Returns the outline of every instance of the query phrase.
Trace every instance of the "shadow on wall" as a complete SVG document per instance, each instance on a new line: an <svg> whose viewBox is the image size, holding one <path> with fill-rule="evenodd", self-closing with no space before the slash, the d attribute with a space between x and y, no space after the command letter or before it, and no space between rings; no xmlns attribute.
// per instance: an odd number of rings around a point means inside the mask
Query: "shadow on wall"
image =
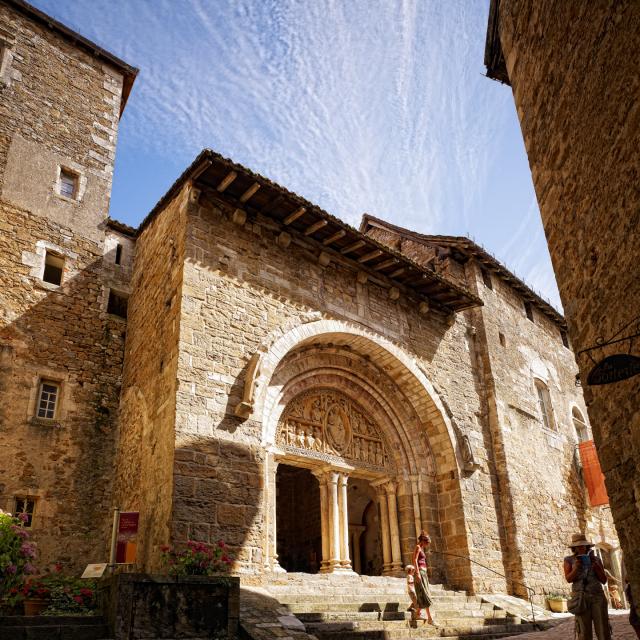
<svg viewBox="0 0 640 640"><path fill-rule="evenodd" d="M177 545L190 539L216 545L219 540L225 541L236 560L235 570L248 563L260 564L263 559L264 520L263 515L263 470L264 454L259 446L210 438L177 434L182 441L175 451L172 536L172 542Z"/></svg>
<svg viewBox="0 0 640 640"><path fill-rule="evenodd" d="M0 507L14 509L13 496L33 496L36 500L33 535L40 548L40 563L60 562L74 568L106 560L111 504L113 462L126 322L106 313L107 287L103 286L103 260L101 256L57 287L32 276L22 275L22 288L17 278L7 282L0 292L3 311L12 320L0 328L0 394L4 401L0 405L0 466L4 471ZM44 419L37 417L37 399L42 380L58 386L54 418ZM31 242L24 242L0 261L0 272L24 275L25 265L8 261L20 251L33 250Z"/></svg>

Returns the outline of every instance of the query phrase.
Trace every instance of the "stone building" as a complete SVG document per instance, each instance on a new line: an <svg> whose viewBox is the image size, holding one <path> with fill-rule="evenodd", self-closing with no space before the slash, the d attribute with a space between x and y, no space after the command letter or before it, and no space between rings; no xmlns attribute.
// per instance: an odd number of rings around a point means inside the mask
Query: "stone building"
<svg viewBox="0 0 640 640"><path fill-rule="evenodd" d="M394 575L410 560L417 533L424 528L433 535L433 580L470 591L524 593L525 585L539 592L562 588L561 564L567 538L578 528L589 531L612 570L620 574L619 546L608 507L590 508L574 453L578 440L588 438L590 429L563 317L479 246L465 238L420 235L366 215L359 231L282 187L213 152L203 150L136 230L106 218L118 121L136 70L18 0L0 2L3 45L0 194L2 326L0 330L0 508L27 510L45 561L64 560L77 566L106 558L112 506L140 511L139 567L158 569L161 545L194 539L212 543L224 538L236 555L236 570L253 579L276 572Z"/></svg>
<svg viewBox="0 0 640 640"><path fill-rule="evenodd" d="M618 532L627 560L627 568L636 596L640 603L640 424L638 340L623 339L640 333L640 294L638 230L640 223L640 198L636 173L640 163L638 101L640 62L634 53L640 46L640 4L631 1L582 3L520 0L492 0L485 56L488 76L511 85L554 269L567 318L569 336L576 351L585 398ZM635 356L635 376L606 385L591 385L587 382L594 364L615 353ZM604 348L590 349L612 339L619 340Z"/></svg>

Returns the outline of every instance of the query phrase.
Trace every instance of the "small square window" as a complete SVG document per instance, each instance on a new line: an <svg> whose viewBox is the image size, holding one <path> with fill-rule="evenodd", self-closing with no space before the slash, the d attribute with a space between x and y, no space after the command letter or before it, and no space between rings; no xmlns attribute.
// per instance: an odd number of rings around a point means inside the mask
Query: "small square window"
<svg viewBox="0 0 640 640"><path fill-rule="evenodd" d="M64 258L48 251L47 250L45 258L44 272L42 277L43 281L56 285L61 285L64 266Z"/></svg>
<svg viewBox="0 0 640 640"><path fill-rule="evenodd" d="M36 498L32 497L24 497L16 496L14 499L14 515L18 516L25 513L27 517L23 520L25 528L31 528L33 523L34 511L35 513Z"/></svg>
<svg viewBox="0 0 640 640"><path fill-rule="evenodd" d="M481 272L484 285L489 289L492 290L493 288L491 277L490 273L484 268L481 267Z"/></svg>
<svg viewBox="0 0 640 640"><path fill-rule="evenodd" d="M67 170L60 168L59 189L59 195L72 199L76 199L78 184L78 175Z"/></svg>
<svg viewBox="0 0 640 640"><path fill-rule="evenodd" d="M52 420L56 417L57 406L58 402L60 387L58 383L52 381L42 380L40 384L36 414L37 418Z"/></svg>
<svg viewBox="0 0 640 640"><path fill-rule="evenodd" d="M116 265L120 265L122 260L123 247L119 242L116 246L115 257L115 263Z"/></svg>
<svg viewBox="0 0 640 640"><path fill-rule="evenodd" d="M128 298L126 295L110 290L107 308L107 312L120 317L126 319L127 315Z"/></svg>
<svg viewBox="0 0 640 640"><path fill-rule="evenodd" d="M532 307L530 303L525 301L524 303L524 307L526 316L529 320L533 322L534 320L533 311Z"/></svg>

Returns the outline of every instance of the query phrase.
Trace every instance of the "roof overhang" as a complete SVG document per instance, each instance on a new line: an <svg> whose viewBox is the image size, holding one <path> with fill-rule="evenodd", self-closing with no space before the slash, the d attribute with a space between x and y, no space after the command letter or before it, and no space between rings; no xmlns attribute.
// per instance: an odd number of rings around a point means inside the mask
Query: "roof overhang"
<svg viewBox="0 0 640 640"><path fill-rule="evenodd" d="M413 292L420 298L427 299L432 307L449 313L483 305L482 300L460 286L450 282L432 270L416 263L400 253L369 237L317 206L281 186L210 150L204 150L174 184L142 223L138 232L143 230L155 216L176 195L186 182L190 181L198 188L254 217L264 216L274 222L279 228L304 241L313 243L317 249L334 255L337 259L350 262L355 268L366 272L372 277Z"/></svg>
<svg viewBox="0 0 640 640"><path fill-rule="evenodd" d="M500 0L491 0L489 14L485 47L484 61L487 71L486 75L490 78L509 85L510 83L500 39L499 28L499 18Z"/></svg>

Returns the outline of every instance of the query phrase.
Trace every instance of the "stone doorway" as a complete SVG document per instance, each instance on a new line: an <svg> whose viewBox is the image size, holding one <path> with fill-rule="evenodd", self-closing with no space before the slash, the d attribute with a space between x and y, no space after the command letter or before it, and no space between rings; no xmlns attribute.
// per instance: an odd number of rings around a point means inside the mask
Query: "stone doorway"
<svg viewBox="0 0 640 640"><path fill-rule="evenodd" d="M360 575L382 575L383 569L383 556L379 514L375 490L368 481L358 478L354 478L349 482L348 501L349 523L349 544L353 570Z"/></svg>
<svg viewBox="0 0 640 640"><path fill-rule="evenodd" d="M288 572L318 573L322 554L321 516L320 505L320 491L318 481L313 475L310 470L286 464L279 464L276 475L276 500L277 550L280 567Z"/></svg>

